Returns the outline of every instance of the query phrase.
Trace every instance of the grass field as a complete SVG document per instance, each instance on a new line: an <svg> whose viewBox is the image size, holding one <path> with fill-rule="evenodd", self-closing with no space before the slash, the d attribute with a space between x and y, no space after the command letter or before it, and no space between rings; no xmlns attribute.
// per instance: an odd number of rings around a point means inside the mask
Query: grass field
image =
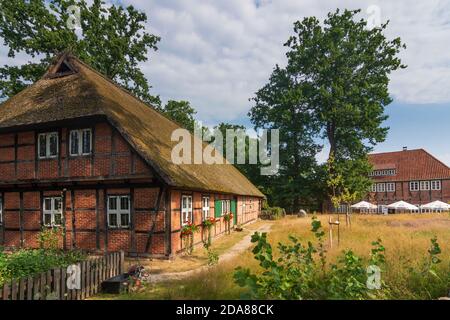
<svg viewBox="0 0 450 320"><path fill-rule="evenodd" d="M372 215L353 215L351 227L341 226L341 234L340 245L328 250L328 263L334 263L338 255L345 249L352 249L357 255L367 258L372 247L370 242L381 238L386 249L386 269L383 275L383 279L389 286L388 299L433 299L447 295L450 288L450 216L446 214L400 214L386 216ZM238 266L247 267L256 272L260 269L258 263L253 257L251 250L253 246L235 258L182 280L148 285L143 292L116 296L100 296L101 299L239 299L244 290L235 284L233 279L234 269ZM303 243L309 240L314 241L313 235L311 231L311 218L301 218L289 217L276 221L271 221L272 227L268 237L271 244L275 247L278 242L288 242L288 235L295 235ZM428 257L428 250L430 246L430 239L436 235L442 252L439 256L442 261L438 267L438 278L425 282L419 277L411 277L411 269L420 270ZM328 215L318 216L327 232L328 230ZM342 215L340 221L346 221Z"/></svg>

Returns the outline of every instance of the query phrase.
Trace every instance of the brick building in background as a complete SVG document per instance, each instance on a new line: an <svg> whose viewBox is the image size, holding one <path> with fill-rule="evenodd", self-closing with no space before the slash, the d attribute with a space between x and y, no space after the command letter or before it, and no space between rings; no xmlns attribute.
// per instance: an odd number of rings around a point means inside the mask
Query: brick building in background
<svg viewBox="0 0 450 320"><path fill-rule="evenodd" d="M0 247L37 247L37 235L42 228L58 226L65 230L61 243L64 248L77 248L95 251L111 251L124 250L130 254L169 256L183 250L180 231L185 220L190 220L199 226L205 217L214 216L218 219L212 235L223 233L226 227L221 215L228 212L234 212L233 224L241 224L256 220L261 208L262 193L230 164L200 165L174 165L171 160L172 147L178 142L171 142L171 133L180 127L69 53L58 55L43 78L0 105ZM200 242L205 234L195 234L195 242Z"/></svg>
<svg viewBox="0 0 450 320"><path fill-rule="evenodd" d="M366 200L378 206L380 212L386 210L385 206L394 202L402 200L417 206L425 204L437 200L450 203L450 168L423 149L411 150L404 149L403 151L372 154L369 155L369 160L373 166L373 172L370 174L374 181L371 191Z"/></svg>

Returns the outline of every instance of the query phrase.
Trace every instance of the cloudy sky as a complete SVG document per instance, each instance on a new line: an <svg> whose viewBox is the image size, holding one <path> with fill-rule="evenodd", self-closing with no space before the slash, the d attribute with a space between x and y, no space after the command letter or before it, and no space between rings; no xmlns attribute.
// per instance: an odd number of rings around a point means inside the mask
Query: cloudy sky
<svg viewBox="0 0 450 320"><path fill-rule="evenodd" d="M293 22L312 15L322 18L329 12L337 8L362 9L361 17L373 17L373 7L378 10L382 21L391 20L387 34L390 38L400 36L408 47L402 54L403 61L409 67L393 75L390 88L394 101L386 110L390 117L386 124L391 128L386 142L377 146L376 151L400 150L404 146L427 149L450 166L450 61L450 1L427 0L419 3L406 0L365 1L359 0L348 1L318 0L180 0L118 0L114 3L130 4L146 12L149 19L147 30L162 37L157 53L151 53L149 62L141 67L153 85L153 94L159 94L164 102L169 99L189 100L198 111L198 119L209 125L213 125L221 121L244 124L251 128L247 115L251 105L249 99L267 80L275 64L285 65L285 50L283 44L291 34ZM8 63L4 48L0 52L0 64Z"/></svg>

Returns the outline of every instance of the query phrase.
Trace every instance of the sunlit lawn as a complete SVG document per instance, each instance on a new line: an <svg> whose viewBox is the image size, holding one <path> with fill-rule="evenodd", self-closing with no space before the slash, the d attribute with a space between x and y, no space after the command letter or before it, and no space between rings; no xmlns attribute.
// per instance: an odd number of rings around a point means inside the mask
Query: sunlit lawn
<svg viewBox="0 0 450 320"><path fill-rule="evenodd" d="M386 248L387 269L382 278L391 286L389 298L402 299L425 299L443 295L450 289L450 218L448 214L398 214L389 216L371 215L353 215L351 228L345 226L345 218L341 215L340 246L335 245L328 253L329 263L334 262L342 250L350 248L358 255L362 257L368 257L371 249L371 242L380 238ZM254 259L250 248L235 258L182 280L168 282L149 285L143 292L116 296L103 296L99 298L114 299L239 299L244 290L233 283L233 277L234 269L238 266L244 266L256 271L260 270L258 263ZM430 238L436 236L442 250L440 268L443 275L447 275L447 279L439 279L440 285L430 291L423 289L420 283L412 283L408 277L409 267L420 268L428 256L428 249L430 245ZM288 242L288 235L294 235L305 244L308 240L315 241L311 232L311 218L304 218L290 217L273 222L268 238L274 246L279 242ZM328 215L318 216L323 224L328 238ZM228 246L224 245L223 250ZM334 235L336 241L336 233Z"/></svg>

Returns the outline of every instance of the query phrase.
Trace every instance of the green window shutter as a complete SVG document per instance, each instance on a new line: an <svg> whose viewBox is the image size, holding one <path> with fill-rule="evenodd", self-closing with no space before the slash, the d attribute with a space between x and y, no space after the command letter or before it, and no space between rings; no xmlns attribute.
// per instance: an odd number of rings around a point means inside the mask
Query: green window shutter
<svg viewBox="0 0 450 320"><path fill-rule="evenodd" d="M230 207L232 214L233 212L233 224L236 225L237 223L237 215L236 200L231 200L230 204L231 208Z"/></svg>
<svg viewBox="0 0 450 320"><path fill-rule="evenodd" d="M221 217L222 205L222 201L220 200L216 200L215 203L215 217L217 218Z"/></svg>

